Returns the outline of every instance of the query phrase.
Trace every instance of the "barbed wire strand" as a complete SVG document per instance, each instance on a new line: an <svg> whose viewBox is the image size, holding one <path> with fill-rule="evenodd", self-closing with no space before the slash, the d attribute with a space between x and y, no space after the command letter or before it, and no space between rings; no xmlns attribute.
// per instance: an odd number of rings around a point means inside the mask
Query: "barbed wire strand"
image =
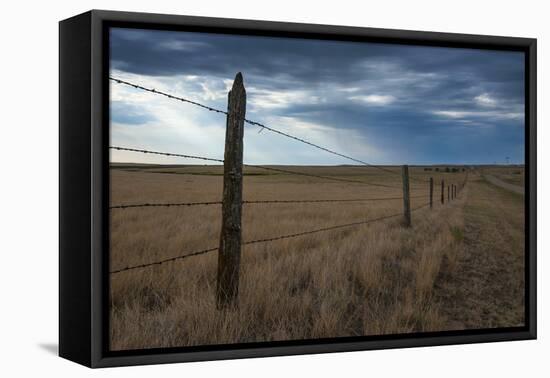
<svg viewBox="0 0 550 378"><path fill-rule="evenodd" d="M266 166L257 165L243 164L245 166L257 168L284 173L290 174L317 178L343 182L361 184L369 186L383 187L388 188L397 189L401 189L400 187L383 184L375 183L371 183L359 180L347 179L329 176L319 175L308 173L287 170L279 168L275 168Z"/></svg>
<svg viewBox="0 0 550 378"><path fill-rule="evenodd" d="M288 174L293 175L315 177L323 179L348 182L372 186L381 186L394 189L403 189L399 186L394 186L363 181L358 180L348 181L348 179L339 179L339 177L315 175L311 173L303 173L281 169L258 165L252 165L243 163L243 166L248 167L280 172L282 174ZM156 171L153 169L176 168L178 167L166 167L162 166L156 167L155 166L145 167L138 166L134 167L112 167L120 171L131 172L149 173L163 175L192 175L199 176L204 175L219 176L223 176L223 173L204 173L171 171L173 172L165 171ZM410 188L413 189L425 189L425 186L419 184L411 183ZM255 175L252 173L246 173L245 171L244 176L251 175Z"/></svg>
<svg viewBox="0 0 550 378"><path fill-rule="evenodd" d="M310 174L264 166L243 164L243 166L251 167L273 171L276 171L285 174L297 175L302 176L312 177L329 180L350 183L361 184L369 186L376 186L402 190L401 187L375 183L371 183L358 180L344 179L336 177ZM160 167L143 167L121 168L114 168L114 169L127 172L134 172L154 174L186 175L205 175L204 173L186 172L182 172L154 171L150 169L163 169ZM415 185L414 183L410 185L411 190L425 189L425 186ZM224 174L217 174L218 176L222 176ZM246 172L243 176L247 176Z"/></svg>
<svg viewBox="0 0 550 378"><path fill-rule="evenodd" d="M275 237L254 240L242 243L246 245L268 242L308 235L321 232L329 231L342 228L371 223L388 219L396 217L402 215L402 212L397 213L373 219L355 222L339 225L326 227L314 230L307 231L291 234L283 235ZM414 211L427 206L430 203L427 203L410 211Z"/></svg>
<svg viewBox="0 0 550 378"><path fill-rule="evenodd" d="M341 179L337 177L316 175L280 169L273 168L265 166L243 164L243 166L252 167L274 171L277 171L283 174L287 174L305 176L342 182L361 184L369 186L378 186L401 190L401 187L382 184L365 182L358 180ZM121 168L114 167L114 169L127 172L134 172L154 174L187 175L207 175L206 173L167 171L155 171L150 169L163 169L160 167L143 167ZM425 186L417 185L413 184L410 185L411 190L416 190L425 189ZM224 174L210 174L213 175L221 176ZM243 176L247 176L246 172Z"/></svg>
<svg viewBox="0 0 550 378"><path fill-rule="evenodd" d="M215 251L219 249L219 247L214 247L216 248L211 248L202 250L171 258L151 263L147 263L115 270L110 272L110 274L115 274L131 270L140 269L156 265L160 265L166 263L191 257L200 255Z"/></svg>
<svg viewBox="0 0 550 378"><path fill-rule="evenodd" d="M402 215L402 212L397 213L372 219L339 225L320 228L318 229L306 231L298 233L288 234L269 238L250 240L252 241L243 242L242 245L248 245L274 241L308 235L316 233L329 231L342 228L366 224L393 218ZM115 274L131 270L139 269L174 261L204 254L218 250L219 246L190 253L151 263L136 265L112 271L109 274ZM426 203L411 210L411 212L418 210L429 205L429 203Z"/></svg>
<svg viewBox="0 0 550 378"><path fill-rule="evenodd" d="M363 165L372 167L391 174L400 175L400 173L391 170L378 165L372 164L367 162L333 150L282 131L268 126L262 123L244 118L244 122L261 128L297 141L329 153ZM172 95L168 93L151 88L149 88L133 83L113 77L109 77L109 80L138 89L167 97L172 99L191 104L210 111L227 115L228 112L205 105L198 102L181 97ZM412 176L408 179L416 181L426 182L427 180L418 179Z"/></svg>
<svg viewBox="0 0 550 378"><path fill-rule="evenodd" d="M192 159L196 159L208 161L213 161L223 163L224 161L220 159L206 157L191 155L172 153L163 152L148 150L131 148L116 146L110 146L109 148L111 149L123 151L139 152L139 153L159 155L175 157L179 157Z"/></svg>
<svg viewBox="0 0 550 378"><path fill-rule="evenodd" d="M241 203L245 205L260 204L279 204L302 203L324 203L347 202L358 202L381 201L402 200L404 197L381 197L377 198L347 199L324 199L302 200L245 200ZM198 206L217 205L221 205L222 201L216 201L212 202L197 202L163 203L149 203L137 204L115 205L108 208L110 209L128 209L133 208L156 207L185 207ZM428 197L428 195L418 195L414 196L410 196L411 199L424 198Z"/></svg>
<svg viewBox="0 0 550 378"><path fill-rule="evenodd" d="M244 166L267 170L296 175L312 177L336 181L361 184L371 186L383 187L397 189L401 189L398 187L389 185L365 182L365 181L340 178L336 177L311 174L309 173L299 172L265 166L260 165L242 164ZM207 161L211 161L223 163L225 160L219 159L192 155L173 153L162 152L142 149L131 148L116 146L110 146L111 149L149 154L153 154L166 156L187 158L192 159L198 159ZM166 172L150 172L153 173L168 173Z"/></svg>
<svg viewBox="0 0 550 378"><path fill-rule="evenodd" d="M135 204L119 205L115 205L108 208L110 209L127 209L132 208L155 207L182 207L201 206L216 205L220 205L223 203L220 201L213 202L199 202L177 203L151 203Z"/></svg>
<svg viewBox="0 0 550 378"><path fill-rule="evenodd" d="M249 124L258 126L271 132L276 133L303 143L332 154L366 166L372 167L378 169L387 173L394 174L400 176L402 175L398 172L396 172L386 168L357 159L352 157L332 150L314 143L308 141L302 138L297 137L282 131L269 127L264 124L246 119L244 121ZM427 180L423 180L410 176L408 180L423 182L427 182Z"/></svg>
<svg viewBox="0 0 550 378"><path fill-rule="evenodd" d="M151 88L149 88L133 83L113 77L109 77L110 80L118 83L133 87L136 89L138 89L156 94L167 97L171 99L176 100L194 105L212 112L219 113L227 115L227 111L223 111L185 98L172 95L168 93Z"/></svg>

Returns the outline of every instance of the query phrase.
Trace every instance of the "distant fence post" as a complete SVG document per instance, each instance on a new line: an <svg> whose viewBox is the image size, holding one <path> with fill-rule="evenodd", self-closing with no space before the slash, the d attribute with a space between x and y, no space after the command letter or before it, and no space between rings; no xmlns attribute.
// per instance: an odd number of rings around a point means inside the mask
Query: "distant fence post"
<svg viewBox="0 0 550 378"><path fill-rule="evenodd" d="M246 111L246 93L240 71L236 76L231 90L228 95L228 111L226 123L226 133L224 157L223 195L222 202L222 220L218 258L217 289L216 296L218 309L235 306L237 302L238 292L242 233L241 226L242 204L242 180L244 120Z"/></svg>
<svg viewBox="0 0 550 378"><path fill-rule="evenodd" d="M404 214L404 227L411 227L411 219L410 200L409 179L408 166L403 164L402 169L403 192Z"/></svg>
<svg viewBox="0 0 550 378"><path fill-rule="evenodd" d="M447 185L447 201L450 202L450 185Z"/></svg>
<svg viewBox="0 0 550 378"><path fill-rule="evenodd" d="M433 208L433 188L434 184L433 177L430 177L429 184L430 185L429 192L429 200L430 208Z"/></svg>
<svg viewBox="0 0 550 378"><path fill-rule="evenodd" d="M441 203L444 204L444 181L442 178L441 185Z"/></svg>

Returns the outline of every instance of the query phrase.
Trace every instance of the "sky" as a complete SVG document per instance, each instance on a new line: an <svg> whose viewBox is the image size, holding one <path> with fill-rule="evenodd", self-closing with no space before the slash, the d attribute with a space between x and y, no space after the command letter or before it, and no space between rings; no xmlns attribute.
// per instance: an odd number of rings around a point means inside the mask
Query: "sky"
<svg viewBox="0 0 550 378"><path fill-rule="evenodd" d="M505 163L508 156L511 163L524 163L524 54L519 52L285 38L112 28L110 35L110 76L202 103L215 108L227 110L227 95L237 72L242 72L247 95L247 118L372 164L484 164ZM110 96L111 145L209 157L223 159L226 116L111 81ZM245 125L244 162L250 164L306 165L333 165L354 163L251 125ZM112 150L111 161L124 162L203 164L197 161Z"/></svg>

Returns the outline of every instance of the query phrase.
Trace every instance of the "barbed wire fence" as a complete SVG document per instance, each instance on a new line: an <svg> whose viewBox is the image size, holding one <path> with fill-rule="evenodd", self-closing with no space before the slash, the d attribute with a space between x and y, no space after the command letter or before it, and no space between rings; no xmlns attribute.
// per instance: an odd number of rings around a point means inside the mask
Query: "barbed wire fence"
<svg viewBox="0 0 550 378"><path fill-rule="evenodd" d="M269 242L298 237L308 235L350 227L372 223L397 217L403 214L400 212L389 215L383 216L376 218L359 221L343 224L325 227L317 229L305 231L297 233L288 234L267 238L257 239L244 242L241 245L248 245ZM211 252L216 251L220 248L218 247L219 246L193 252L188 252L184 254L155 262L122 268L118 270L112 271L109 273L113 274L135 269L139 269L174 261L205 254ZM413 209L413 211L426 207L430 204L426 203Z"/></svg>
<svg viewBox="0 0 550 378"><path fill-rule="evenodd" d="M259 127L263 130L267 130L313 147L342 158L367 166L373 167L387 173L400 175L400 174L381 166L369 163L365 161L335 151L312 142L271 127L259 122L242 117L245 123ZM113 77L108 77L112 81L145 91L197 106L212 112L228 115L228 112L205 105L182 97L172 95L162 91L159 91L153 88L149 88L133 83ZM412 178L412 180L418 180L421 182L426 182L426 180Z"/></svg>
<svg viewBox="0 0 550 378"><path fill-rule="evenodd" d="M113 150L198 160L223 164L224 171L223 190L223 197L221 201L148 203L122 204L109 206L110 211L133 209L208 206L222 206L222 226L219 246L200 250L187 252L177 256L153 262L130 266L110 271L111 275L150 267L218 251L217 306L221 309L236 305L238 290L241 251L243 246L271 242L373 223L403 216L403 225L407 227L411 226L411 213L426 207L433 208L434 188L434 181L431 176L428 180L409 176L408 166L404 165L400 173L382 166L376 165L333 150L283 131L246 118L246 94L241 74L238 72L229 95L227 112L186 98L177 96L113 77L108 77L113 82L189 104L213 112L226 115L225 159L221 159L187 154L157 151L119 146L109 146ZM246 241L241 241L241 214L243 205L329 203L392 201L403 200L403 211L384 216L294 233ZM291 139L363 166L374 168L390 174L401 176L402 187L393 185L346 178L315 174L269 166L243 163L243 132L245 123ZM393 196L364 198L316 199L296 199L242 200L243 171L243 166L282 174L302 176L324 180L399 190L403 191L402 196ZM458 184L441 182L441 204L445 204L445 188L447 193L447 202L455 199L467 183L468 176L467 171L464 180ZM410 181L423 184L428 183L428 194L418 195L410 195ZM428 198L430 201L411 209L411 199ZM168 172L150 171L137 169L141 172L164 173Z"/></svg>
<svg viewBox="0 0 550 378"><path fill-rule="evenodd" d="M303 203L327 203L350 202L386 201L397 200L402 200L404 197L380 197L376 198L348 199L324 199L302 200L252 200L254 201L245 200L241 201L243 205L250 204L280 204ZM110 206L109 209L124 209L148 207L185 207L198 206L217 205L221 205L223 201L215 201L211 202L206 202L162 203L151 203L131 204ZM426 195L419 195L415 196L410 196L411 199L418 198L426 198Z"/></svg>

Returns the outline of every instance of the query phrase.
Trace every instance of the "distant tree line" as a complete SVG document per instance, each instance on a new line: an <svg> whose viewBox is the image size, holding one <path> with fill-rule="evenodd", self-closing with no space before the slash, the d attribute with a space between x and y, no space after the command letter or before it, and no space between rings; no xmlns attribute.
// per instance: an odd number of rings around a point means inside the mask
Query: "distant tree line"
<svg viewBox="0 0 550 378"><path fill-rule="evenodd" d="M466 170L466 168L462 167L463 168L455 167L436 167L434 168L430 167L426 167L425 166L424 171L432 171L450 173L465 172Z"/></svg>

